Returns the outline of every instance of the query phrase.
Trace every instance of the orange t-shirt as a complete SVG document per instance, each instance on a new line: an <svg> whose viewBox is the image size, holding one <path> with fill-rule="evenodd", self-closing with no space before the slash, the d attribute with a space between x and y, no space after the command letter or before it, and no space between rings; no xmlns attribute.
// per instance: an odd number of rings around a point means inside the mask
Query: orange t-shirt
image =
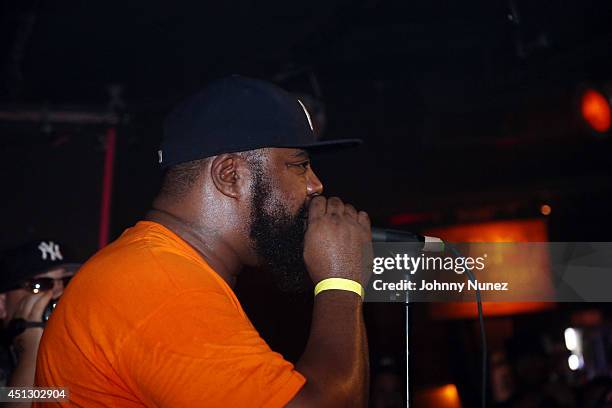
<svg viewBox="0 0 612 408"><path fill-rule="evenodd" d="M36 374L36 386L65 387L69 390L70 402L77 406L92 407L140 407L145 406L168 407L240 407L253 406L280 407L290 401L305 383L305 378L295 370L293 365L271 350L252 325L232 290L188 244L160 224L143 220L128 230L116 241L99 252L84 265L66 289L44 332L39 351Z"/></svg>

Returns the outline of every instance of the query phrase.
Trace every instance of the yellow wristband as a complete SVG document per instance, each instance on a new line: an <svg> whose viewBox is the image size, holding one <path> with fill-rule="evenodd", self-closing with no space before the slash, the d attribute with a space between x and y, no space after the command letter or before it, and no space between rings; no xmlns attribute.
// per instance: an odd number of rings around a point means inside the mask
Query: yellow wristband
<svg viewBox="0 0 612 408"><path fill-rule="evenodd" d="M329 278L321 280L315 287L314 292L315 296L323 291L332 289L350 291L360 295L363 299L364 295L364 291L362 286L357 282L352 280L341 278Z"/></svg>

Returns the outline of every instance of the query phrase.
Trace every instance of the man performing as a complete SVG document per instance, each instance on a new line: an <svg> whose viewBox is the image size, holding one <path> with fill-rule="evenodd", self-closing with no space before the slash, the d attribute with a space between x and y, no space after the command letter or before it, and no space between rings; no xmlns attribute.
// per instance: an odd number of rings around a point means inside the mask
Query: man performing
<svg viewBox="0 0 612 408"><path fill-rule="evenodd" d="M286 92L266 82L235 76L216 81L177 108L167 119L159 161L166 170L161 190L145 220L125 231L121 237L90 259L71 283L50 320L41 342L36 377L37 386L68 388L73 405L88 407L265 407L296 406L315 407L364 406L367 402L368 374L368 348L362 314L362 284L366 278L364 268L371 260L371 233L368 215L337 199L322 197L323 186L310 166L309 152L354 144L355 140L316 142L310 117L303 104ZM295 367L269 348L250 322L232 289L243 266L259 266L273 274L283 290L298 290L311 282L316 285L311 329L306 348Z"/></svg>

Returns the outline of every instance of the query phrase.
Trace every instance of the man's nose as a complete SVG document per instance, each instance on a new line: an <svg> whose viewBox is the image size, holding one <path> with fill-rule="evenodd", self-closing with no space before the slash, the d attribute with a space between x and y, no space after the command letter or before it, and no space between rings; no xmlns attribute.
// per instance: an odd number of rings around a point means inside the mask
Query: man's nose
<svg viewBox="0 0 612 408"><path fill-rule="evenodd" d="M307 181L307 192L308 196L314 196L321 195L323 191L323 185L319 179L314 172L310 168L309 175Z"/></svg>

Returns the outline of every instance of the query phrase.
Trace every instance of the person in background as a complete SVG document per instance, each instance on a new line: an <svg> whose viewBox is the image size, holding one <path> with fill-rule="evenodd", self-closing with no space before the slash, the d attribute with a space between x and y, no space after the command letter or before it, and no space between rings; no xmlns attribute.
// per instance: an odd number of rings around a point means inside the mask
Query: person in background
<svg viewBox="0 0 612 408"><path fill-rule="evenodd" d="M0 255L0 319L2 319L2 342L0 356L0 382L2 386L18 387L33 386L34 378L38 348L46 321L62 293L65 286L80 265L64 253L64 248L55 240L36 240L4 251ZM24 403L19 403L19 407L25 407Z"/></svg>
<svg viewBox="0 0 612 408"><path fill-rule="evenodd" d="M572 408L577 406L573 390L568 385L554 379L550 356L544 346L541 335L537 333L525 332L516 335L507 342L507 353L511 368L515 389L511 398L499 407L526 408Z"/></svg>

